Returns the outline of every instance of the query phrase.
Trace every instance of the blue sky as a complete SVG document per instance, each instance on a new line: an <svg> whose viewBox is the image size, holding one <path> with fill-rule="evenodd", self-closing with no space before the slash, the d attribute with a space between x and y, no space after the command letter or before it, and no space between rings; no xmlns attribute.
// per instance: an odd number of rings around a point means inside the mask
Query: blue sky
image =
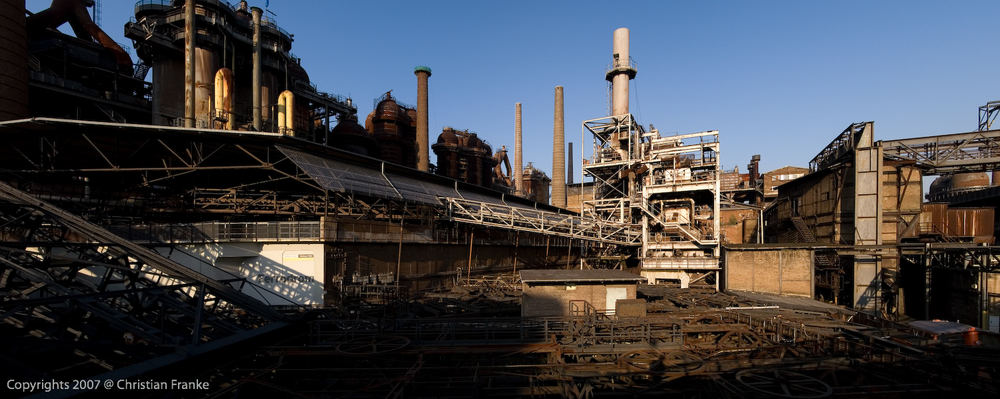
<svg viewBox="0 0 1000 399"><path fill-rule="evenodd" d="M631 54L640 68L631 86L631 110L643 125L653 124L664 134L720 130L722 164L744 170L751 155L760 153L764 171L787 165L803 165L851 122L874 120L877 140L970 131L976 128L978 106L1000 98L1000 83L995 74L1000 57L995 40L1000 1L931 2L927 1L680 1L620 2L486 1L309 1L271 0L269 7L282 27L295 35L293 50L321 90L354 98L362 119L372 108L372 99L390 89L403 103L416 104L415 65L431 66L429 115L432 143L444 125L476 131L495 147L513 144L514 102L523 103L525 160L551 172L553 92L556 85L565 86L567 139L580 149L581 121L608 114L608 89L603 74L611 59L612 31L619 26L631 29ZM132 16L134 1L102 0L102 27L119 42L131 46L122 34L124 23ZM49 0L28 0L28 10L37 12L48 6ZM264 7L264 0L249 3Z"/></svg>

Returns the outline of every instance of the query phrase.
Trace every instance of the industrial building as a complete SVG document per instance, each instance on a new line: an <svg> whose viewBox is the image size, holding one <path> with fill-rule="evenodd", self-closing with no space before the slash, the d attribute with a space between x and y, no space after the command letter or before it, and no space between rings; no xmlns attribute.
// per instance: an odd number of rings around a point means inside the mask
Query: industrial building
<svg viewBox="0 0 1000 399"><path fill-rule="evenodd" d="M432 142L428 123L431 67L414 67L416 106L404 104L389 91L374 98L372 112L362 120L352 99L320 91L291 49L295 37L257 6L213 0L144 0L135 4L133 20L121 22L139 57L135 61L95 23L89 0L54 0L50 9L31 14L20 0L0 0L0 135L0 279L3 376L21 379L153 380L184 375L209 382L208 390L181 394L216 397L537 397L650 396L757 398L996 396L1000 390L1000 280L999 213L1000 130L991 129L1000 103L981 106L979 131L879 141L872 122L852 123L819 152L807 168L786 167L762 174L759 154L751 157L746 173L722 168L721 148L727 133L714 130L668 135L638 121L629 108L629 82L638 76L626 27L612 32L608 114L581 122L587 142L566 146L564 87L553 82L551 177L523 156L521 103L515 103L512 165L506 143L487 143L474 126L445 127ZM54 396L120 393L94 386L89 392L55 391ZM923 181L940 174L925 197ZM74 36L55 29L69 22Z"/></svg>

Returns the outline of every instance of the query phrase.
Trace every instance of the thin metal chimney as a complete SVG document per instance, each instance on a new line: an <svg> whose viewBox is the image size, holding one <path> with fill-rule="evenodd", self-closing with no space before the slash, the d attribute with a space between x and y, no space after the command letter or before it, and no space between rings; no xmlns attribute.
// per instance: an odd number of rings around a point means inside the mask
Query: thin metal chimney
<svg viewBox="0 0 1000 399"><path fill-rule="evenodd" d="M195 127L195 70L196 66L195 49L195 34L196 34L194 22L195 16L195 4L194 0L186 0L185 7L185 112L185 127L191 128Z"/></svg>
<svg viewBox="0 0 1000 399"><path fill-rule="evenodd" d="M573 157L574 159L573 152L573 142L568 142L567 159L567 185L571 185L574 184L574 167Z"/></svg>
<svg viewBox="0 0 1000 399"><path fill-rule="evenodd" d="M614 31L613 38L613 62L611 67L606 74L606 79L612 83L612 115L621 115L629 113L629 80L634 79L637 71L632 65L629 54L629 29L625 28L619 28Z"/></svg>
<svg viewBox="0 0 1000 399"><path fill-rule="evenodd" d="M253 24L253 36L252 43L253 47L252 66L252 107L253 127L255 131L261 131L262 125L262 99L261 86L262 82L261 63L261 45L260 41L261 37L260 27L261 23L262 10L257 7L251 7L251 11Z"/></svg>
<svg viewBox="0 0 1000 399"><path fill-rule="evenodd" d="M515 182L515 191L523 195L525 191L523 186L522 177L523 172L522 159L522 111L521 104L519 101L515 106L515 152L514 156L515 168L514 178Z"/></svg>
<svg viewBox="0 0 1000 399"><path fill-rule="evenodd" d="M554 128L552 186L551 205L565 208L566 204L565 152L564 139L564 111L563 90L563 86L555 86Z"/></svg>
<svg viewBox="0 0 1000 399"><path fill-rule="evenodd" d="M431 75L431 69L426 66L418 66L414 69L414 73L417 77L417 133L417 168L422 171L429 171L428 102L428 79Z"/></svg>

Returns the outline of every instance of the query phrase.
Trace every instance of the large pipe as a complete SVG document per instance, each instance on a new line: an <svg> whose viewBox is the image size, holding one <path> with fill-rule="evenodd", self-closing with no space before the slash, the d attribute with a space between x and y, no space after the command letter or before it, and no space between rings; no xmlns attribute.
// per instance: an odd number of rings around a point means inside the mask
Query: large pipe
<svg viewBox="0 0 1000 399"><path fill-rule="evenodd" d="M429 160L428 103L428 79L431 75L431 68L424 66L418 66L414 69L414 73L417 77L417 139L417 168L422 171L429 171Z"/></svg>
<svg viewBox="0 0 1000 399"><path fill-rule="evenodd" d="M233 72L228 68L220 68L215 75L214 88L215 116L223 121L221 128L228 130L234 130L234 122L232 113L233 101Z"/></svg>
<svg viewBox="0 0 1000 399"><path fill-rule="evenodd" d="M555 93L554 122L554 130L552 184L551 205L559 207L566 207L566 202L565 154L564 137L564 113L563 90L563 86L555 86Z"/></svg>
<svg viewBox="0 0 1000 399"><path fill-rule="evenodd" d="M992 171L992 186L1000 186L1000 169L996 169Z"/></svg>
<svg viewBox="0 0 1000 399"><path fill-rule="evenodd" d="M519 194L523 195L525 191L523 186L522 177L523 170L522 163L522 125L521 121L522 114L521 107L521 103L515 103L515 153L514 157L515 169L514 175L515 185L515 189Z"/></svg>
<svg viewBox="0 0 1000 399"><path fill-rule="evenodd" d="M277 117L278 121L278 130L281 134L295 137L294 114L294 94L289 90L285 90L278 97Z"/></svg>
<svg viewBox="0 0 1000 399"><path fill-rule="evenodd" d="M185 9L185 127L191 128L195 127L195 70L196 66L195 49L195 28L194 24L195 14L195 4L194 0L186 0Z"/></svg>
<svg viewBox="0 0 1000 399"><path fill-rule="evenodd" d="M261 82L262 78L261 69L261 45L260 41L261 37L260 27L261 23L262 11L259 7L251 7L251 11L253 24L253 34L252 43L253 47L252 66L252 107L253 129L256 131L261 131L262 124L261 109L262 100L261 97Z"/></svg>
<svg viewBox="0 0 1000 399"><path fill-rule="evenodd" d="M613 61L612 68L606 73L606 79L612 82L612 115L621 115L629 113L629 81L635 77L636 71L631 64L629 54L629 30L626 28L619 28L614 31L613 38Z"/></svg>

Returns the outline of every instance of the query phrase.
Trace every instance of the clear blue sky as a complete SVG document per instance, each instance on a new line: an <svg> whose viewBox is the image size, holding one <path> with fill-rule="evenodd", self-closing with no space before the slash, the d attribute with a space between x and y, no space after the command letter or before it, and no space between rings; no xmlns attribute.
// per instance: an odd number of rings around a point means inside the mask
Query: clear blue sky
<svg viewBox="0 0 1000 399"><path fill-rule="evenodd" d="M554 85L565 86L567 140L580 143L581 121L606 115L609 101L604 72L611 59L612 31L619 26L631 28L631 54L640 67L631 89L631 110L644 125L652 123L664 134L720 130L722 163L729 169L738 165L743 172L751 154L761 153L763 171L787 165L803 165L851 122L874 120L876 140L970 131L976 128L978 106L1000 98L1000 81L995 77L1000 58L995 39L1000 1L684 1L633 2L612 8L620 2L492 1L308 1L272 0L269 7L282 27L295 35L293 49L321 90L354 98L362 120L372 108L372 99L390 89L402 102L416 104L416 82L411 70L418 65L430 66L430 123L432 143L443 126L475 130L495 148L505 143L512 150L514 103L523 102L525 159L549 173L551 169ZM122 26L132 16L134 1L103 0L102 27L120 43L131 45L122 35ZM48 6L48 0L27 0L28 9L36 12Z"/></svg>

